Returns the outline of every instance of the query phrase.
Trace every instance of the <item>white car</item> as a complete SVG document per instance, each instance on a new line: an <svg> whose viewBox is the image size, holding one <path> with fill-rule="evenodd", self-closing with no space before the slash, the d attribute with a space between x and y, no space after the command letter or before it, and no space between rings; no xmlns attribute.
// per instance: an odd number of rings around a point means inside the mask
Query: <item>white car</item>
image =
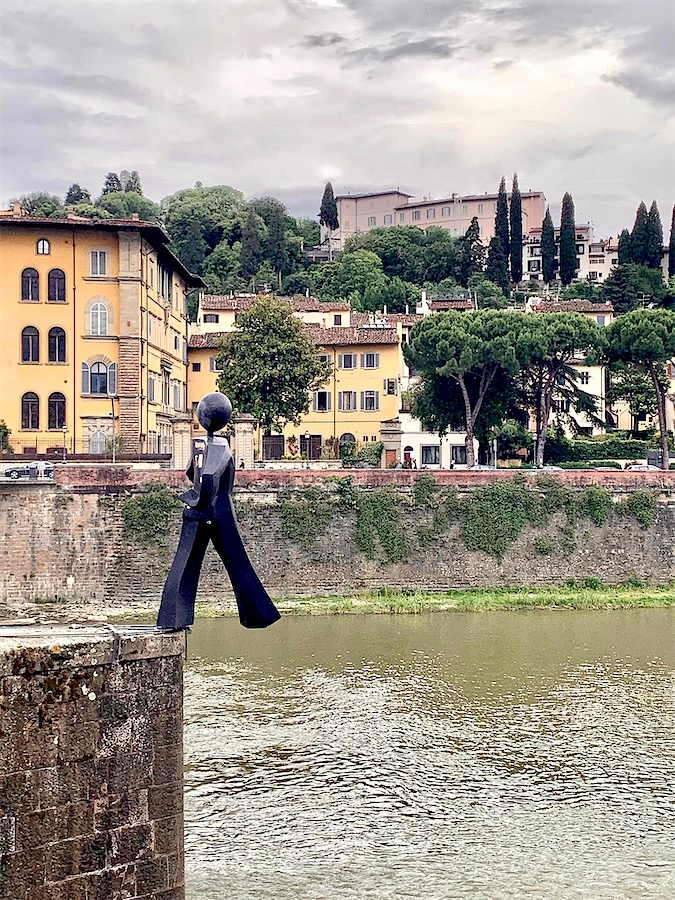
<svg viewBox="0 0 675 900"><path fill-rule="evenodd" d="M626 466L626 471L651 471L658 472L663 470L660 467L648 464L634 464Z"/></svg>

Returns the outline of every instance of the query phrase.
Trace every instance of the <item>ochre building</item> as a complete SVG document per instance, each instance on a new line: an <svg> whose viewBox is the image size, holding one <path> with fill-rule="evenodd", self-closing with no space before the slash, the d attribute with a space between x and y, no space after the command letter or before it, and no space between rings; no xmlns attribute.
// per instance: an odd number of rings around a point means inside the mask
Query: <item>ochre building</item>
<svg viewBox="0 0 675 900"><path fill-rule="evenodd" d="M16 453L62 455L74 453L109 454L113 446L121 454L172 454L176 464L182 465L190 449L190 417L187 402L187 289L204 286L200 278L189 273L168 247L168 237L158 225L136 220L92 220L71 214L65 219L27 217L18 207L0 214L0 417L11 430L9 442Z"/></svg>

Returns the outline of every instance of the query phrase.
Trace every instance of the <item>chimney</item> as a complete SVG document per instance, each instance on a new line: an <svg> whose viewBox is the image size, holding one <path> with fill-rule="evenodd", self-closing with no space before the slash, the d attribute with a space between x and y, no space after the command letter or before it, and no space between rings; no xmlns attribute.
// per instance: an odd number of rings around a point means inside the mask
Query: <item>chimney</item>
<svg viewBox="0 0 675 900"><path fill-rule="evenodd" d="M385 303L383 306L383 311L384 315L387 315L387 306Z"/></svg>
<svg viewBox="0 0 675 900"><path fill-rule="evenodd" d="M17 200L13 205L13 217L17 218L21 218L22 214L22 210L19 202Z"/></svg>
<svg viewBox="0 0 675 900"><path fill-rule="evenodd" d="M138 213L134 212L133 214L132 212L131 219L134 221L140 221L140 217Z"/></svg>

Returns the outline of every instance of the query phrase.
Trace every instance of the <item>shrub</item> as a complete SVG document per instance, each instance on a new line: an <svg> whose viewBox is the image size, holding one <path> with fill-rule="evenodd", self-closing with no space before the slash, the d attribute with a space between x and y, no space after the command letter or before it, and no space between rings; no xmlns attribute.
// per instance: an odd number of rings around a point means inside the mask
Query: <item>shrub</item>
<svg viewBox="0 0 675 900"><path fill-rule="evenodd" d="M123 503L122 510L123 525L126 535L140 544L146 545L156 542L161 542L167 535L176 510L181 507L181 503L173 492L163 484L154 483L149 485L146 490L129 498Z"/></svg>

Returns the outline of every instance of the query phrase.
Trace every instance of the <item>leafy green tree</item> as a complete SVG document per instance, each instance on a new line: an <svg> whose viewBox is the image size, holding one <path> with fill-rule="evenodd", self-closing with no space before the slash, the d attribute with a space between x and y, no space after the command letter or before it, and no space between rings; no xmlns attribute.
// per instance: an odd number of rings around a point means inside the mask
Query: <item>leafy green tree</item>
<svg viewBox="0 0 675 900"><path fill-rule="evenodd" d="M435 283L449 277L458 277L460 264L461 244L453 238L445 228L432 227L425 230L412 226L404 226L395 228L379 228L356 234L347 241L343 257L360 250L372 252L380 258L384 274L391 278L396 277L421 286L427 281Z"/></svg>
<svg viewBox="0 0 675 900"><path fill-rule="evenodd" d="M499 238L501 242L502 251L507 261L507 279L508 277L508 259L510 255L509 220L508 202L506 188L505 179L503 176L499 187L496 207L495 222L495 236Z"/></svg>
<svg viewBox="0 0 675 900"><path fill-rule="evenodd" d="M226 293L232 290L244 290L246 282L241 273L241 245L237 242L231 247L226 240L223 240L209 255L205 262L203 275L211 292L216 293ZM202 240L197 223L195 223L195 240ZM182 261L189 268L186 256Z"/></svg>
<svg viewBox="0 0 675 900"><path fill-rule="evenodd" d="M641 200L636 213L636 217L631 236L631 262L637 265L647 264L649 249L649 237L648 212L645 203Z"/></svg>
<svg viewBox="0 0 675 900"><path fill-rule="evenodd" d="M518 182L517 174L514 174L512 188L510 210L510 239L511 243L510 256L511 279L515 284L522 280L523 271L522 262L523 235L522 218L522 200Z"/></svg>
<svg viewBox="0 0 675 900"><path fill-rule="evenodd" d="M136 213L142 221L158 222L160 214L160 207L150 200L135 192L130 191L108 192L98 200L98 207L108 212L113 218L124 219L130 219Z"/></svg>
<svg viewBox="0 0 675 900"><path fill-rule="evenodd" d="M570 402L575 410L596 416L596 400L577 386L577 374L570 364L582 358L593 362L599 358L605 345L604 331L591 319L579 313L557 313L533 313L521 317L516 352L518 357L520 372L518 379L527 408L533 411L535 418L535 465L539 467L543 465L547 433L554 397Z"/></svg>
<svg viewBox="0 0 675 900"><path fill-rule="evenodd" d="M286 423L299 424L301 417L308 412L311 392L320 388L330 377L332 366L320 360L316 346L307 336L302 324L292 313L289 304L285 301L270 297L258 300L247 312L243 313L234 330L225 335L218 359L222 371L218 380L218 388L229 396L236 410L253 415L264 432L281 431Z"/></svg>
<svg viewBox="0 0 675 900"><path fill-rule="evenodd" d="M620 317L606 330L609 342L608 357L610 362L621 362L629 364L650 377L653 385L658 417L663 469L669 469L669 454L666 411L666 392L660 378L661 367L669 363L675 355L675 312L658 309L635 310Z"/></svg>
<svg viewBox="0 0 675 900"><path fill-rule="evenodd" d="M656 200L654 200L649 210L647 220L647 232L646 255L645 264L651 268L657 269L661 269L663 253L663 230L660 216Z"/></svg>
<svg viewBox="0 0 675 900"><path fill-rule="evenodd" d="M618 246L618 261L619 265L624 265L632 263L631 235L627 229L623 229L619 235Z"/></svg>
<svg viewBox="0 0 675 900"><path fill-rule="evenodd" d="M83 188L77 183L72 183L68 189L65 196L64 203L65 206L73 206L82 202L91 203L92 201L91 194L87 189Z"/></svg>
<svg viewBox="0 0 675 900"><path fill-rule="evenodd" d="M109 172L106 177L104 183L101 193L101 196L111 193L121 192L123 189L122 183L118 175L113 172Z"/></svg>
<svg viewBox="0 0 675 900"><path fill-rule="evenodd" d="M462 425L466 435L465 441L468 465L475 464L474 440L480 414L489 392L498 376L502 378L513 375L519 370L516 352L518 320L522 315L487 310L475 313L446 312L426 317L411 329L408 343L403 348L405 361L419 373L421 380L421 389L433 392L439 378L447 379L458 386L462 397ZM439 433L451 423L450 415L452 406L449 402L440 404L435 411L435 429ZM472 381L476 387L473 396L470 387Z"/></svg>
<svg viewBox="0 0 675 900"><path fill-rule="evenodd" d="M125 182L124 187L124 192L132 192L142 196L143 195L143 191L139 174L137 170L132 170Z"/></svg>
<svg viewBox="0 0 675 900"><path fill-rule="evenodd" d="M382 268L382 262L376 254L365 250L360 250L344 254L339 264L337 283L338 296L346 298L353 294L358 294L361 298L365 298L366 290L370 285L372 291L384 293L387 284L387 280Z"/></svg>
<svg viewBox="0 0 675 900"><path fill-rule="evenodd" d="M12 432L10 428L6 424L4 420L0 420L0 453L14 453L13 448L9 443L9 438Z"/></svg>
<svg viewBox="0 0 675 900"><path fill-rule="evenodd" d="M627 403L631 415L636 418L643 414L651 416L657 416L658 410L652 379L644 370L629 363L621 362L613 362L609 368L609 383L606 395L608 403L623 401ZM657 376L664 392L667 393L669 386L665 364L656 364Z"/></svg>
<svg viewBox="0 0 675 900"><path fill-rule="evenodd" d="M491 282L498 285L506 295L509 288L508 259L503 247L499 234L495 234L491 240L488 249L486 271L486 278Z"/></svg>
<svg viewBox="0 0 675 900"><path fill-rule="evenodd" d="M335 300L339 299L343 296L340 290L340 278L341 264L336 262L326 262L311 268L311 273L312 277L318 297L322 300Z"/></svg>
<svg viewBox="0 0 675 900"><path fill-rule="evenodd" d="M673 278L675 275L675 207L674 205L671 219L671 223L668 258L668 272L669 278Z"/></svg>
<svg viewBox="0 0 675 900"><path fill-rule="evenodd" d="M288 251L286 230L285 209L279 202L272 204L268 216L264 220L267 227L267 237L264 247L264 255L277 273L285 274L288 270Z"/></svg>
<svg viewBox="0 0 675 900"><path fill-rule="evenodd" d="M279 293L286 296L291 296L304 295L308 291L313 292L315 289L314 280L311 272L306 270L300 270L283 277L282 286Z"/></svg>
<svg viewBox="0 0 675 900"><path fill-rule="evenodd" d="M214 269L209 270L204 263L209 247L203 236L203 230L200 223L196 220L189 220L183 226L180 238L180 248L179 257L188 270L194 272L201 271L205 276L214 274ZM216 253L221 246L220 243L214 250L212 255ZM225 240L224 243L229 251L231 249ZM220 267L221 263L217 262L216 268Z"/></svg>
<svg viewBox="0 0 675 900"><path fill-rule="evenodd" d="M574 283L562 289L559 298L562 301L567 301L581 299L587 299L593 302L599 302L601 293L601 286L587 278Z"/></svg>
<svg viewBox="0 0 675 900"><path fill-rule="evenodd" d="M250 278L255 275L259 268L263 258L261 232L264 227L262 220L255 212L251 205L247 213L242 233L241 250L241 263L242 275L246 278Z"/></svg>
<svg viewBox="0 0 675 900"><path fill-rule="evenodd" d="M510 459L517 458L519 450L525 449L529 455L533 445L533 438L531 433L521 421L512 418L506 420L493 430L491 437L497 440L497 454L500 459Z"/></svg>
<svg viewBox="0 0 675 900"><path fill-rule="evenodd" d="M480 237L480 228L477 217L473 217L464 235L459 242L459 270L457 274L457 279L462 286L467 287L472 276L483 271L485 264L486 252Z"/></svg>
<svg viewBox="0 0 675 900"><path fill-rule="evenodd" d="M576 261L576 233L574 204L571 194L565 193L562 203L560 237L560 279L563 285L569 285L574 278L577 270Z"/></svg>
<svg viewBox="0 0 675 900"><path fill-rule="evenodd" d="M602 285L601 292L601 301L612 303L617 314L623 314L636 309L646 302L651 302L660 304L669 299L670 293L668 288L664 285L661 271L657 269L652 269L644 265L628 264L615 267Z"/></svg>
<svg viewBox="0 0 675 900"><path fill-rule="evenodd" d="M548 285L555 279L555 263L556 253L555 232L549 207L546 212L542 225L541 242L541 250L543 279Z"/></svg>
<svg viewBox="0 0 675 900"><path fill-rule="evenodd" d="M85 201L75 204L72 208L76 215L85 217L96 220L103 220L113 218L110 212L97 204Z"/></svg>
<svg viewBox="0 0 675 900"><path fill-rule="evenodd" d="M65 215L65 211L59 197L42 191L37 191L31 193L25 194L11 200L10 203L13 204L18 202L26 215L38 217L52 217Z"/></svg>
<svg viewBox="0 0 675 900"><path fill-rule="evenodd" d="M469 279L468 289L471 293L475 295L479 309L499 309L504 308L507 304L502 288L493 282L489 280L481 273L477 273Z"/></svg>

